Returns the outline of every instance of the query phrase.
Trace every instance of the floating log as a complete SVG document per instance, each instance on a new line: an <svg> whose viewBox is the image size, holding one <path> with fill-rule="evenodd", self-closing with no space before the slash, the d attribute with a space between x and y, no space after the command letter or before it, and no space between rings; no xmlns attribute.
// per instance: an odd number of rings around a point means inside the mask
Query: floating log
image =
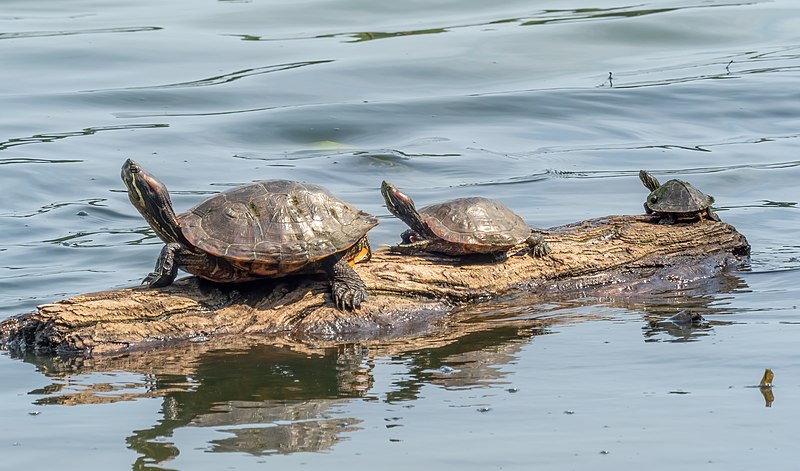
<svg viewBox="0 0 800 471"><path fill-rule="evenodd" d="M533 258L520 249L503 262L476 257L462 259L426 254L411 256L378 251L369 262L354 267L368 287L370 299L355 313L338 311L331 302L328 284L322 277L291 277L232 285L221 285L189 277L161 289L137 287L80 295L38 307L35 312L15 316L0 323L0 346L28 353L52 353L89 357L180 345L246 339L279 342L281 338L339 342L352 340L406 338L420 335L446 319L456 308L521 290L545 295L578 290L635 291L637 286L658 280L675 288L692 279L713 276L729 264L749 255L748 241L728 223L708 221L670 225L655 224L650 216L610 216L547 229L545 237L553 252L544 258Z"/></svg>

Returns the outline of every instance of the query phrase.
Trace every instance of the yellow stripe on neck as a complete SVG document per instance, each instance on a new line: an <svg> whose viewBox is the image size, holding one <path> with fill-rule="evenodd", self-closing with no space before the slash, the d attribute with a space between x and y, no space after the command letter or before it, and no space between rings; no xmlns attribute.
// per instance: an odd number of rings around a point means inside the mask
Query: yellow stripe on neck
<svg viewBox="0 0 800 471"><path fill-rule="evenodd" d="M348 262L351 266L367 258L370 252L369 247L363 247L360 251L353 256Z"/></svg>

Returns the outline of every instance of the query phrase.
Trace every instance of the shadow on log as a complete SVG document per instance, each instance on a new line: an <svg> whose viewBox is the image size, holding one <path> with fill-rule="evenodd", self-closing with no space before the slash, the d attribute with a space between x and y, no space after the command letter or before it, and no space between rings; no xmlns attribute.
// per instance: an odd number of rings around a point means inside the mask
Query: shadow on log
<svg viewBox="0 0 800 471"><path fill-rule="evenodd" d="M214 284L190 277L163 289L132 288L81 295L38 307L38 311L13 317L0 323L0 345L25 353L52 353L88 357L167 347L186 349L193 342L202 350L218 345L293 342L335 342L418 338L433 331L441 331L452 318L450 314L461 306L515 292L533 293L544 297L579 291L635 295L642 286L661 283L665 289L674 289L687 281L714 276L726 266L749 254L749 246L745 238L727 223L707 221L692 224L656 225L649 216L611 216L548 229L545 237L554 252L543 259L514 254L505 262L488 262L484 259L458 259L436 255L408 256L377 252L371 261L354 267L368 286L370 298L355 314L337 311L331 303L327 281L313 277L293 277L234 285Z"/></svg>

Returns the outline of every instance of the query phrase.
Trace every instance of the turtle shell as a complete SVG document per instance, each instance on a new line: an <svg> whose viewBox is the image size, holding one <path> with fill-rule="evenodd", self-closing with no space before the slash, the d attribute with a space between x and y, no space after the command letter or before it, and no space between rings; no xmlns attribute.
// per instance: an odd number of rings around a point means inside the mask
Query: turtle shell
<svg viewBox="0 0 800 471"><path fill-rule="evenodd" d="M374 217L337 198L321 186L284 180L267 180L235 188L215 195L198 204L178 218L186 239L195 247L214 256L226 259L237 264L251 267L253 271L266 275L291 273L310 263L347 249L363 238L368 231L379 223Z"/></svg>
<svg viewBox="0 0 800 471"><path fill-rule="evenodd" d="M646 202L647 207L655 212L662 213L697 213L709 208L714 201L713 197L705 194L687 182L680 180L673 179L666 182L657 188L648 195Z"/></svg>
<svg viewBox="0 0 800 471"><path fill-rule="evenodd" d="M500 247L511 247L523 241L531 235L531 229L520 216L504 205L496 201L479 197L469 197L456 199L427 206L418 210L424 221L435 235L444 240L455 244Z"/></svg>

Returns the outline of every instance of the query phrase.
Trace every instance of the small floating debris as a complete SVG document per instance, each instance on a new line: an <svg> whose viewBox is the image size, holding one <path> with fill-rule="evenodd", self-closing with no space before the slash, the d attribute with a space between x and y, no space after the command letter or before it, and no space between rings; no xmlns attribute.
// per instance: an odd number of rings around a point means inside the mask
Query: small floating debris
<svg viewBox="0 0 800 471"><path fill-rule="evenodd" d="M765 401L765 407L770 407L774 401L773 387L774 373L771 369L767 368L765 370L761 380L758 385L748 386L746 387L753 388L758 388L760 391Z"/></svg>
<svg viewBox="0 0 800 471"><path fill-rule="evenodd" d="M489 407L480 407L476 409L478 412L485 413L491 411L491 408Z"/></svg>
<svg viewBox="0 0 800 471"><path fill-rule="evenodd" d="M771 369L767 368L765 371L759 384L759 388L772 388L773 384L772 383L774 378L774 374Z"/></svg>
<svg viewBox="0 0 800 471"><path fill-rule="evenodd" d="M599 453L602 455L606 455L610 454L610 451L606 450L601 450Z"/></svg>
<svg viewBox="0 0 800 471"><path fill-rule="evenodd" d="M567 415L574 415L575 413L575 411L573 410L565 410L563 413Z"/></svg>
<svg viewBox="0 0 800 471"><path fill-rule="evenodd" d="M765 407L770 407L774 401L774 395L772 390L773 386L774 374L771 369L767 368L765 371L759 384L759 388L765 401Z"/></svg>
<svg viewBox="0 0 800 471"><path fill-rule="evenodd" d="M40 415L41 411L31 411L27 413L29 414L27 415L36 416Z"/></svg>
<svg viewBox="0 0 800 471"><path fill-rule="evenodd" d="M519 392L519 389L515 387L511 387L506 389L506 392L511 393L515 393Z"/></svg>

